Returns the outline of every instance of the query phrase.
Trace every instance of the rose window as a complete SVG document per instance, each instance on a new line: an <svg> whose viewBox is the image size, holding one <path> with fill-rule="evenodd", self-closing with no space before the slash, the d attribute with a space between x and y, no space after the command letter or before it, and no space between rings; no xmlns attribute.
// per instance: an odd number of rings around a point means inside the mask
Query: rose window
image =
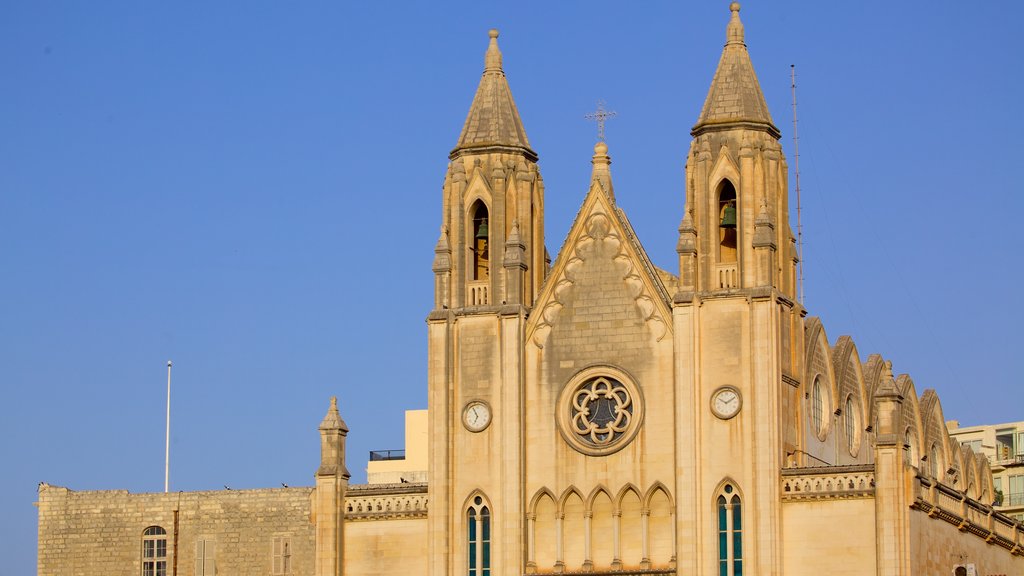
<svg viewBox="0 0 1024 576"><path fill-rule="evenodd" d="M639 431L644 418L644 405L641 391L631 376L622 369L606 365L594 365L578 372L565 384L559 395L556 419L561 437L576 451L591 456L604 456L619 451L629 444Z"/></svg>
<svg viewBox="0 0 1024 576"><path fill-rule="evenodd" d="M633 403L629 391L617 380L606 377L598 377L587 381L573 393L570 406L570 418L572 431L586 442L599 447L607 446L624 435L631 423L633 412Z"/></svg>

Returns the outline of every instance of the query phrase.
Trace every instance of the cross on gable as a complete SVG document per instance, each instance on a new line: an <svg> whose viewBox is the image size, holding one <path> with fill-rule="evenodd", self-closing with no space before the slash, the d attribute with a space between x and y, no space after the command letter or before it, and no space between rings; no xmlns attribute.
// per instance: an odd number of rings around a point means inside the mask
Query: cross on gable
<svg viewBox="0 0 1024 576"><path fill-rule="evenodd" d="M585 117L587 120L596 121L598 126L598 138L602 143L605 139L604 131L605 121L617 115L617 112L606 110L604 101L600 99L597 103L597 109L595 112L586 114Z"/></svg>

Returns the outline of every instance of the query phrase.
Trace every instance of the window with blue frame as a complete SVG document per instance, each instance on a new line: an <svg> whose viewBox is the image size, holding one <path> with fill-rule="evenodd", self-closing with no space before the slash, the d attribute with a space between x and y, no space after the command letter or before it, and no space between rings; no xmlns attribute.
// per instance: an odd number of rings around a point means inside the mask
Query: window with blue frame
<svg viewBox="0 0 1024 576"><path fill-rule="evenodd" d="M467 542L468 553L467 576L491 576L491 515L488 507L481 496L476 496L467 511Z"/></svg>
<svg viewBox="0 0 1024 576"><path fill-rule="evenodd" d="M717 522L718 540L719 576L742 576L743 572L742 509L741 500L734 487L730 484L725 484L716 500L717 506Z"/></svg>

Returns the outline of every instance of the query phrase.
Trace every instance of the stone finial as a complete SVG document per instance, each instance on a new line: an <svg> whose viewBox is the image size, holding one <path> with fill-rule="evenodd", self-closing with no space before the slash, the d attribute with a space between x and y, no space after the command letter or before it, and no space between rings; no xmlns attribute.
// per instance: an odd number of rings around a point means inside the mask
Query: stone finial
<svg viewBox="0 0 1024 576"><path fill-rule="evenodd" d="M441 273L451 271L451 251L447 226L442 225L440 235L434 250L435 254L432 270L436 273Z"/></svg>
<svg viewBox="0 0 1024 576"><path fill-rule="evenodd" d="M744 44L744 28L739 16L740 5L737 1L730 4L731 18L727 28L727 45L732 44Z"/></svg>
<svg viewBox="0 0 1024 576"><path fill-rule="evenodd" d="M341 417L338 409L337 396L332 396L330 400L330 406L327 413L324 418L319 427L320 431L341 431L343 434L348 432L347 426Z"/></svg>
<svg viewBox="0 0 1024 576"><path fill-rule="evenodd" d="M608 154L608 145L603 141L599 141L594 148L594 154L592 158L592 182L597 181L613 203L615 202L611 178L610 169L611 160Z"/></svg>
<svg viewBox="0 0 1024 576"><path fill-rule="evenodd" d="M697 254L696 241L697 232L693 221L692 210L687 202L684 208L684 215L678 228L679 236L676 249L679 254Z"/></svg>
<svg viewBox="0 0 1024 576"><path fill-rule="evenodd" d="M520 227L517 219L515 219L512 224L511 229L506 242L506 245L512 244L517 245L521 243L520 231Z"/></svg>
<svg viewBox="0 0 1024 576"><path fill-rule="evenodd" d="M485 55L485 72L492 72L490 71L502 72L502 55L498 46L497 39L500 32L496 29L492 29L488 32L490 39L489 45Z"/></svg>

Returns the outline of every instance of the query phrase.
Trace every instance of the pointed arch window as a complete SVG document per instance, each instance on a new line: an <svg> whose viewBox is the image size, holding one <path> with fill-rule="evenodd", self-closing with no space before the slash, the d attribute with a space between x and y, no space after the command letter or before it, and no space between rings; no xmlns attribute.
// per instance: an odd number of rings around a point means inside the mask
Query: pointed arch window
<svg viewBox="0 0 1024 576"><path fill-rule="evenodd" d="M848 396L846 400L844 411L844 418L847 447L850 454L855 457L858 451L858 416L852 396Z"/></svg>
<svg viewBox="0 0 1024 576"><path fill-rule="evenodd" d="M489 279L489 215L487 207L481 200L474 203L471 213L472 220L470 244L472 253L472 280L478 281Z"/></svg>
<svg viewBox="0 0 1024 576"><path fill-rule="evenodd" d="M142 576L167 576L167 541L166 530L159 526L150 526L144 530L142 544Z"/></svg>
<svg viewBox="0 0 1024 576"><path fill-rule="evenodd" d="M488 507L481 496L476 496L467 510L467 522L468 565L467 576L491 576L491 515Z"/></svg>
<svg viewBox="0 0 1024 576"><path fill-rule="evenodd" d="M719 576L743 576L743 543L742 532L743 528L741 499L733 485L725 484L722 488L716 500L717 510Z"/></svg>
<svg viewBox="0 0 1024 576"><path fill-rule="evenodd" d="M730 180L723 180L719 187L718 202L718 218L720 243L719 248L719 263L737 262L737 241L738 219L736 189Z"/></svg>

